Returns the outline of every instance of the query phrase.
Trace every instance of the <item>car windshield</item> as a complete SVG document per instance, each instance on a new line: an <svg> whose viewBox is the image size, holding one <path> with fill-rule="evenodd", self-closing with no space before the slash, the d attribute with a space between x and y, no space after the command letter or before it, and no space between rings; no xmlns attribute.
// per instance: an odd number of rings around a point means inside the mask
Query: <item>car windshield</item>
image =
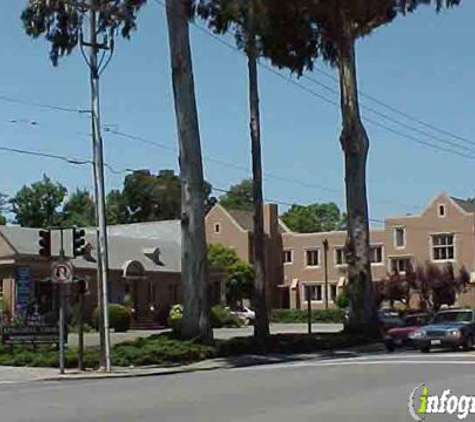
<svg viewBox="0 0 475 422"><path fill-rule="evenodd" d="M413 315L415 316L410 316L405 318L405 325L410 326L417 326L424 325L427 321L427 316L423 315Z"/></svg>
<svg viewBox="0 0 475 422"><path fill-rule="evenodd" d="M436 323L460 322L468 322L472 320L472 312L470 311L462 311L458 312L443 312L436 315L433 322Z"/></svg>

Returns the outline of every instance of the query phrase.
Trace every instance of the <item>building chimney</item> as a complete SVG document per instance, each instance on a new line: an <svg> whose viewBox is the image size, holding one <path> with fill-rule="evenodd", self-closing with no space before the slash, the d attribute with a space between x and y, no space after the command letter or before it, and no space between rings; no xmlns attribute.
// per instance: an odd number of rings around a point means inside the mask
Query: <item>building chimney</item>
<svg viewBox="0 0 475 422"><path fill-rule="evenodd" d="M269 203L271 204L264 204L264 230L266 234L270 237L274 237L278 232L278 206L275 204Z"/></svg>

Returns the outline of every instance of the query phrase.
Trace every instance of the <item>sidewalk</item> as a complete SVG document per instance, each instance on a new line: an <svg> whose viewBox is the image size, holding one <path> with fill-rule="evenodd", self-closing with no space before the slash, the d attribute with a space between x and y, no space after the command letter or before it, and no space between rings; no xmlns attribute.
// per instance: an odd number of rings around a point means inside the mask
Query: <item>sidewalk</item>
<svg viewBox="0 0 475 422"><path fill-rule="evenodd" d="M381 342L339 350L307 354L285 355L244 355L227 358L220 358L202 361L188 365L165 367L136 367L127 368L115 367L111 373L101 371L87 371L83 372L73 369L68 369L64 375L60 375L58 369L52 368L0 367L0 385L5 384L38 381L62 381L83 380L138 377L167 375L224 369L239 368L260 365L265 365L294 362L329 360L334 359L351 358L371 354L379 354L386 351Z"/></svg>

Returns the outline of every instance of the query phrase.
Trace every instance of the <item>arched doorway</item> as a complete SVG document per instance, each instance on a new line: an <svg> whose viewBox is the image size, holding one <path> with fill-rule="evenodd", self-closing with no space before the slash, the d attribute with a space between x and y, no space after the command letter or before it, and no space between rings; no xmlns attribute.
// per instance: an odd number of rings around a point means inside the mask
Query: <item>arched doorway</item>
<svg viewBox="0 0 475 422"><path fill-rule="evenodd" d="M132 308L133 313L133 317L135 320L146 319L150 316L150 293L149 284L145 274L145 270L142 264L138 261L130 260L125 263L122 268L123 272L122 276L124 281L124 303L128 306Z"/></svg>

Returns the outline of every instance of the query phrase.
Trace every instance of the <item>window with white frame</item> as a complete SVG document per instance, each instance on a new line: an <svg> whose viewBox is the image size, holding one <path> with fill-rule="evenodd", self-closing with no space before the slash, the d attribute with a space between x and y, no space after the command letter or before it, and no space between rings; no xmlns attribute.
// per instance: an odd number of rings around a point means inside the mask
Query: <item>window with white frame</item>
<svg viewBox="0 0 475 422"><path fill-rule="evenodd" d="M394 230L394 241L395 247L400 248L401 248L405 247L406 241L406 231L405 227L396 227Z"/></svg>
<svg viewBox="0 0 475 422"><path fill-rule="evenodd" d="M319 250L317 249L309 249L307 250L306 251L306 265L309 266L319 266Z"/></svg>
<svg viewBox="0 0 475 422"><path fill-rule="evenodd" d="M338 266L346 265L346 251L344 247L340 247L335 249L335 261Z"/></svg>
<svg viewBox="0 0 475 422"><path fill-rule="evenodd" d="M371 246L370 249L370 262L373 264L378 264L383 262L383 248L380 244L376 246Z"/></svg>
<svg viewBox="0 0 475 422"><path fill-rule="evenodd" d="M434 261L440 261L453 260L455 257L455 251L454 234L437 234L432 236L432 257Z"/></svg>
<svg viewBox="0 0 475 422"><path fill-rule="evenodd" d="M401 273L405 273L407 269L410 265L411 259L406 257L402 258L391 258L390 261L391 271L394 272Z"/></svg>
<svg viewBox="0 0 475 422"><path fill-rule="evenodd" d="M216 233L220 233L220 224L218 223L214 225L214 232Z"/></svg>
<svg viewBox="0 0 475 422"><path fill-rule="evenodd" d="M304 290L305 292L304 296L306 301L310 300L311 301L316 301L321 302L323 299L323 286L321 285L304 285Z"/></svg>
<svg viewBox="0 0 475 422"><path fill-rule="evenodd" d="M438 213L439 217L445 217L446 215L446 209L445 205L441 204L438 207Z"/></svg>
<svg viewBox="0 0 475 422"><path fill-rule="evenodd" d="M283 253L283 260L284 264L292 263L293 259L292 255L292 250L284 250Z"/></svg>

